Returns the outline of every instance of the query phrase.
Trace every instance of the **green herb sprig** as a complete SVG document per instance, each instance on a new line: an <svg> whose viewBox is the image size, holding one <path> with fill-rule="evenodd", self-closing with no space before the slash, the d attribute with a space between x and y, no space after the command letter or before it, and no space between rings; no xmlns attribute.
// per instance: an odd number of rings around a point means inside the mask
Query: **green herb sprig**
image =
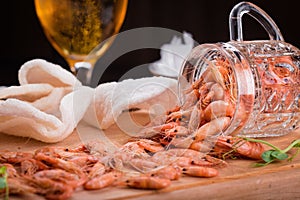
<svg viewBox="0 0 300 200"><path fill-rule="evenodd" d="M261 156L264 162L265 163L256 163L255 166L258 167L265 166L275 161L279 161L287 159L289 161L291 161L299 154L300 150L300 139L294 140L289 146L284 149L280 149L280 148L266 141L258 139L248 138L243 138L244 140L252 142L256 142L264 144L270 147L271 147L271 149L264 152L263 152L262 156ZM297 149L296 153L295 153L289 157L289 156L287 153L293 148L297 148Z"/></svg>
<svg viewBox="0 0 300 200"><path fill-rule="evenodd" d="M7 172L7 168L4 166L3 165L0 169L0 189L5 189L5 195L4 200L8 200L9 198L9 191L7 179L8 175Z"/></svg>

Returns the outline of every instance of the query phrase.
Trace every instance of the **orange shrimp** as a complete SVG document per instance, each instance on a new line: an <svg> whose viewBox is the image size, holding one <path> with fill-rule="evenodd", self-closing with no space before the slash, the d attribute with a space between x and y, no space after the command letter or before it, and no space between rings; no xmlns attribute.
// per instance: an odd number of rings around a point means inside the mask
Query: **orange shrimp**
<svg viewBox="0 0 300 200"><path fill-rule="evenodd" d="M205 155L205 160L212 164L211 167L227 167L228 165L228 163L222 159L221 159L214 157L213 157L209 155ZM197 165L197 163L193 163L196 165Z"/></svg>
<svg viewBox="0 0 300 200"><path fill-rule="evenodd" d="M142 172L153 170L158 167L158 163L148 160L136 158L129 160L128 163L130 166L139 171Z"/></svg>
<svg viewBox="0 0 300 200"><path fill-rule="evenodd" d="M32 176L35 173L40 170L50 169L49 168L49 167L40 161L33 159L29 159L25 160L20 163L21 173L21 174L26 175Z"/></svg>
<svg viewBox="0 0 300 200"><path fill-rule="evenodd" d="M94 164L93 167L90 168L88 175L89 178L94 178L92 177L100 176L104 174L106 170L105 166L102 164L104 163L98 162Z"/></svg>
<svg viewBox="0 0 300 200"><path fill-rule="evenodd" d="M180 167L184 167L189 166L192 164L193 160L192 158L186 157L178 157L174 162L175 165Z"/></svg>
<svg viewBox="0 0 300 200"><path fill-rule="evenodd" d="M27 159L29 159L33 158L33 154L28 152L21 152L5 151L0 151L0 163L9 163L13 164L15 163L19 163Z"/></svg>
<svg viewBox="0 0 300 200"><path fill-rule="evenodd" d="M180 178L181 174L181 170L178 166L174 165L172 166L167 166L160 169L152 173L151 176L153 176L165 179L174 180L178 180Z"/></svg>
<svg viewBox="0 0 300 200"><path fill-rule="evenodd" d="M189 176L204 177L208 178L217 176L218 174L218 170L214 169L214 168L199 166L190 166L186 167L182 169L183 173L189 175Z"/></svg>
<svg viewBox="0 0 300 200"><path fill-rule="evenodd" d="M53 200L63 200L67 199L71 197L74 190L73 187L67 184L49 179L50 178L38 177L33 177L35 178L30 177L26 177L27 181L29 181L29 184L37 190L37 192L35 193L45 196L46 199Z"/></svg>
<svg viewBox="0 0 300 200"><path fill-rule="evenodd" d="M225 93L223 88L222 87L219 83L214 83L216 84L213 84L210 90L211 91L215 92L214 93L213 99L216 100L223 100L224 98L224 93Z"/></svg>
<svg viewBox="0 0 300 200"><path fill-rule="evenodd" d="M167 147L166 148L170 147L183 148L189 148L192 143L193 143L194 139L193 137L179 137L175 136L177 137L173 137L171 141L169 142Z"/></svg>
<svg viewBox="0 0 300 200"><path fill-rule="evenodd" d="M167 124L172 122L176 122L179 126L179 121L183 120L184 119L189 118L190 115L192 111L191 109L183 109L181 110L180 110L176 112L170 113L167 117L166 122Z"/></svg>
<svg viewBox="0 0 300 200"><path fill-rule="evenodd" d="M238 155L249 158L256 159L260 160L262 154L265 150L264 146L260 143L253 142L247 141L243 139L238 137L226 136L219 136L217 140L216 144L214 148L214 151L219 154L224 154L222 155L228 154L228 156L233 155Z"/></svg>
<svg viewBox="0 0 300 200"><path fill-rule="evenodd" d="M216 136L219 134L221 134L226 127L230 124L231 119L228 117L220 117L209 122L200 127L195 133L195 142L201 141L204 138L202 137Z"/></svg>
<svg viewBox="0 0 300 200"><path fill-rule="evenodd" d="M188 129L183 126L178 125L178 126L175 127L166 131L166 135L171 136L188 136L190 134Z"/></svg>
<svg viewBox="0 0 300 200"><path fill-rule="evenodd" d="M173 128L174 128L180 124L177 122L169 122L161 126L161 131L164 131L169 130Z"/></svg>
<svg viewBox="0 0 300 200"><path fill-rule="evenodd" d="M6 172L8 175L8 177L15 178L19 178L20 176L17 171L13 165L8 163L3 163L5 164L0 164L0 167L5 166L6 168Z"/></svg>
<svg viewBox="0 0 300 200"><path fill-rule="evenodd" d="M72 158L67 160L68 162L72 162L81 167L86 167L88 165L94 164L94 163L98 162L98 158L94 157L96 156L86 155L83 155L79 156L75 156Z"/></svg>
<svg viewBox="0 0 300 200"><path fill-rule="evenodd" d="M72 162L69 162L62 159L53 157L46 155L43 153L37 153L34 158L40 161L45 162L50 165L50 166L59 168L67 171L68 172L74 173L78 175L80 177L80 181L86 181L87 178L86 173L84 173L80 167Z"/></svg>
<svg viewBox="0 0 300 200"><path fill-rule="evenodd" d="M168 179L156 177L148 176L139 176L135 177L131 177L127 180L126 181L126 185L129 187L140 189L162 189L168 187L171 183L172 182Z"/></svg>
<svg viewBox="0 0 300 200"><path fill-rule="evenodd" d="M32 176L37 179L41 179L45 178L50 179L57 182L61 182L66 184L70 186L75 189L76 188L82 185L86 180L81 179L78 175L59 169L52 169L48 170L44 170L37 172Z"/></svg>
<svg viewBox="0 0 300 200"><path fill-rule="evenodd" d="M151 140L145 139L139 139L137 142L138 145L145 150L149 151L150 152L156 152L164 150L164 148L161 144Z"/></svg>
<svg viewBox="0 0 300 200"><path fill-rule="evenodd" d="M195 105L198 100L198 95L200 95L199 92L195 93L195 90L191 90L191 91L185 94L184 102L181 108L183 110L185 110Z"/></svg>
<svg viewBox="0 0 300 200"><path fill-rule="evenodd" d="M226 117L224 116L231 117L232 117L234 113L234 109L231 104L229 104L226 102L222 100L217 100L219 101L214 101L209 104L205 109L203 113L203 118L208 121L221 117Z"/></svg>
<svg viewBox="0 0 300 200"><path fill-rule="evenodd" d="M23 194L36 193L37 191L37 189L29 185L28 184L25 179L21 178L10 178L10 177L7 179L9 191L9 194ZM0 195L1 193L1 188L0 190Z"/></svg>
<svg viewBox="0 0 300 200"><path fill-rule="evenodd" d="M207 152L211 150L212 148L210 145L206 144L202 141L193 141L189 147L191 149L192 149L196 151Z"/></svg>
<svg viewBox="0 0 300 200"><path fill-rule="evenodd" d="M88 190L103 189L101 188L107 187L113 184L121 175L121 173L118 173L114 171L107 173L100 176L97 176L88 181L84 184L84 188Z"/></svg>

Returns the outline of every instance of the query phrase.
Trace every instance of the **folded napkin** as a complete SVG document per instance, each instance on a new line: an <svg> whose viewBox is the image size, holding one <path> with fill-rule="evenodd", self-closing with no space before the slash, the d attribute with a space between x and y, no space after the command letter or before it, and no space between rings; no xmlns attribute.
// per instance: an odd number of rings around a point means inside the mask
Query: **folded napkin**
<svg viewBox="0 0 300 200"><path fill-rule="evenodd" d="M40 59L36 59L25 63L19 70L19 78L20 86L12 86L0 90L0 132L18 136L34 138L41 141L50 143L60 141L67 137L73 130L81 119L90 103L94 91L90 88L81 86L81 83L69 72L59 66ZM74 106L74 98L84 96L89 97L82 99L80 104Z"/></svg>
<svg viewBox="0 0 300 200"><path fill-rule="evenodd" d="M177 80L159 77L154 77L132 80L127 80L120 82L114 82L102 84L95 89L84 86L78 81L74 75L61 67L41 59L36 59L27 62L21 66L18 76L20 85L0 89L0 132L12 135L33 138L48 143L52 143L61 141L70 135L82 119L88 123L101 129L105 129L116 122L119 115L125 110L133 108L150 109L155 104L159 104L163 109L168 109L177 104L176 92Z"/></svg>

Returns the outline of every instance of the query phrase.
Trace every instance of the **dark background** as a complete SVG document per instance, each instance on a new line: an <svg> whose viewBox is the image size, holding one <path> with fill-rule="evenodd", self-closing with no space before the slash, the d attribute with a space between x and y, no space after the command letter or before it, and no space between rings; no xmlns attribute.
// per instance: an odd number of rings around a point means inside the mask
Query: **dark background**
<svg viewBox="0 0 300 200"><path fill-rule="evenodd" d="M221 41L227 42L229 39L228 16L232 7L240 1L236 0L186 0L182 1L170 0L129 0L128 9L124 23L121 29L123 31L135 28L148 26L169 28L181 32L186 31L192 34L194 39L199 43L213 43ZM35 58L42 58L54 63L59 64L64 68L69 69L66 62L63 59L53 48L47 40L43 33L35 13L33 0L11 0L2 2L0 15L1 25L0 74L0 85L18 85L17 72L22 63ZM272 1L255 0L251 2L257 5L267 12L277 24L281 31L286 41L300 48L299 7L295 5L296 0ZM159 59L159 50L155 49L145 49L131 52L122 56L110 65L100 82L104 82L118 80L120 76L131 68L138 65L155 61ZM257 22L247 16L243 19L244 39L268 39L267 35Z"/></svg>

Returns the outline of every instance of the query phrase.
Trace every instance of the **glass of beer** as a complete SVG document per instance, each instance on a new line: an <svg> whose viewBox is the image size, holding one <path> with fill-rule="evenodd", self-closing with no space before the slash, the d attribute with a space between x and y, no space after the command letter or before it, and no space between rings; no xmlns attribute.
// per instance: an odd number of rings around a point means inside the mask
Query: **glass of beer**
<svg viewBox="0 0 300 200"><path fill-rule="evenodd" d="M85 68L90 72L98 59L109 47L113 41L114 37L110 37L118 33L124 20L126 12L128 0L45 0L35 0L35 7L38 18L43 28L45 34L47 38L53 46L68 63L71 71L76 74L80 68ZM105 43L96 51L91 51L96 47L105 40ZM87 80L84 81L83 84L89 85Z"/></svg>

